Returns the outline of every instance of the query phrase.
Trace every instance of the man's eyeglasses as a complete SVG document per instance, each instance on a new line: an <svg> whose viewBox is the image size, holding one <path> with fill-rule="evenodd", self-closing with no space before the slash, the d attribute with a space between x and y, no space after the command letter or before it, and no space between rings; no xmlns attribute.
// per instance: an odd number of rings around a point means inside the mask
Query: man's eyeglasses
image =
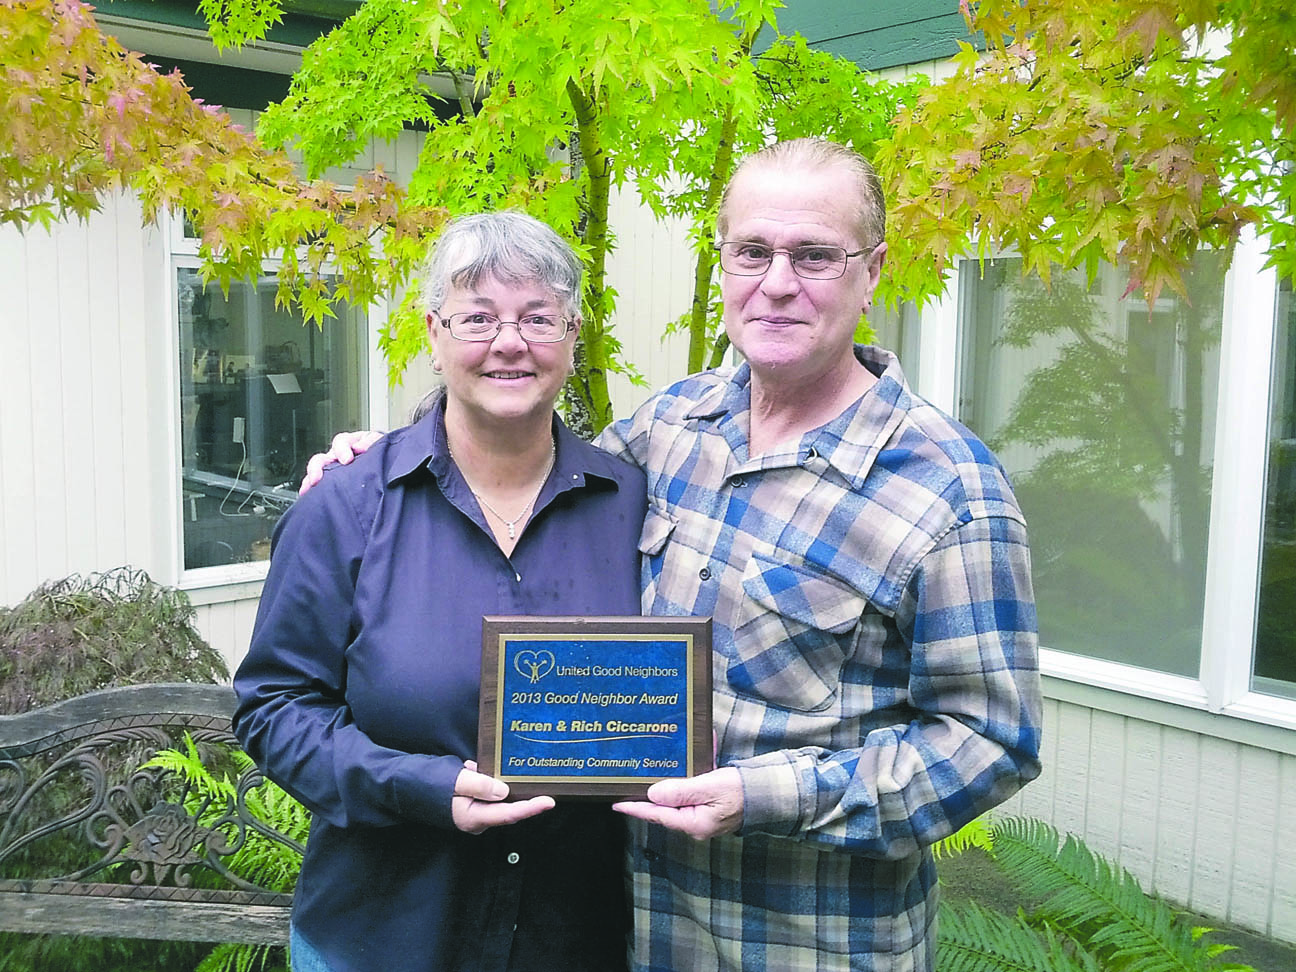
<svg viewBox="0 0 1296 972"><path fill-rule="evenodd" d="M776 253L783 253L788 256L793 272L801 277L811 279L834 279L842 276L846 269L848 259L872 252L875 246L849 253L841 247L831 245L807 244L788 249L769 247L759 243L735 241L726 241L718 244L721 268L726 273L741 276L760 276L768 270Z"/></svg>
<svg viewBox="0 0 1296 972"><path fill-rule="evenodd" d="M574 323L568 319L547 315L529 315L517 321L504 321L493 315L480 312L466 312L443 317L437 315L441 322L455 339L468 342L481 342L493 340L507 323L516 327L520 336L528 343L553 343L563 340Z"/></svg>

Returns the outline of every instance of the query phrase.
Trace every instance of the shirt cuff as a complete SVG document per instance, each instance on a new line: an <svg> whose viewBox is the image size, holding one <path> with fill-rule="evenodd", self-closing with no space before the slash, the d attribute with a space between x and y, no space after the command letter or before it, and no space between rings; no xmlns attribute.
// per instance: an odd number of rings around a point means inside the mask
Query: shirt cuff
<svg viewBox="0 0 1296 972"><path fill-rule="evenodd" d="M447 828L454 828L451 802L457 777L464 764L456 758L409 754L402 757L393 779L393 792L398 813L402 817L419 823Z"/></svg>
<svg viewBox="0 0 1296 972"><path fill-rule="evenodd" d="M739 772L743 787L743 820L739 835L759 833L782 837L796 837L814 811L814 794L803 785L803 776L813 768L813 758L794 751L778 751L736 761L732 764Z"/></svg>

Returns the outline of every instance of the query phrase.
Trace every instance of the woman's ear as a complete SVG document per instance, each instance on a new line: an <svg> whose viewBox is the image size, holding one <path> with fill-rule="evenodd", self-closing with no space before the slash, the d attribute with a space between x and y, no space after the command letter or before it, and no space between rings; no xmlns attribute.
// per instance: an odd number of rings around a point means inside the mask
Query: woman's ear
<svg viewBox="0 0 1296 972"><path fill-rule="evenodd" d="M572 319L572 326L568 333L566 340L568 351L568 377L574 375L576 370L575 368L574 351L576 342L578 338L582 323L582 319L578 313Z"/></svg>
<svg viewBox="0 0 1296 972"><path fill-rule="evenodd" d="M429 312L425 317L427 327L430 350L430 361L433 372L439 374L442 370L438 358L438 346L442 329L438 327L433 314Z"/></svg>

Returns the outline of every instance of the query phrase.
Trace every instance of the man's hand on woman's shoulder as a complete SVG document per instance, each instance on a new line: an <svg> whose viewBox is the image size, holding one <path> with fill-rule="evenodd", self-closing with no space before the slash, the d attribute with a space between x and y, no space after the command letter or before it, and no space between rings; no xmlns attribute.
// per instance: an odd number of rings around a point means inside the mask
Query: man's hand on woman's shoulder
<svg viewBox="0 0 1296 972"><path fill-rule="evenodd" d="M299 487L299 496L320 482L326 468L335 463L344 465L350 463L357 456L364 453L386 433L373 430L341 432L334 436L327 452L312 455L307 464L306 471Z"/></svg>

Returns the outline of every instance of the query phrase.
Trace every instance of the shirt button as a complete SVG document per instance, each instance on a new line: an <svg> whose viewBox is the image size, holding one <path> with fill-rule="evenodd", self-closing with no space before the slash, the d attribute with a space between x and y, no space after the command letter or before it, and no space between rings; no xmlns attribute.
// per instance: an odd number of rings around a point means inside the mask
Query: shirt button
<svg viewBox="0 0 1296 972"><path fill-rule="evenodd" d="M732 484L734 488L743 488L745 485L745 480L741 477L736 477L732 480Z"/></svg>
<svg viewBox="0 0 1296 972"><path fill-rule="evenodd" d="M699 578L704 581L711 579L712 573L709 567L703 567L699 572Z"/></svg>
<svg viewBox="0 0 1296 972"><path fill-rule="evenodd" d="M516 852L510 852L507 856L506 860L511 865L519 863L520 859L520 855Z"/></svg>

